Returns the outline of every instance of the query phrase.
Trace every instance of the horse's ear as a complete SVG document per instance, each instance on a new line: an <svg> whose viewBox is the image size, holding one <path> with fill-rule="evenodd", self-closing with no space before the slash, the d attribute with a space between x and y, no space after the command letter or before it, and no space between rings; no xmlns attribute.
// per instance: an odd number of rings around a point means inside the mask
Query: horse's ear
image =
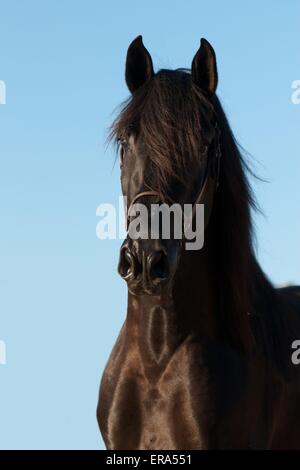
<svg viewBox="0 0 300 470"><path fill-rule="evenodd" d="M142 40L142 36L140 35L132 41L129 47L127 52L126 65L126 69L125 74L126 82L130 92L133 93L150 79L153 77L154 73L152 61L150 54L144 46Z"/></svg>
<svg viewBox="0 0 300 470"><path fill-rule="evenodd" d="M206 39L202 38L201 40L200 47L197 52L193 59L192 64L191 76L194 84L210 95L214 94L216 90L218 80L216 60L214 49Z"/></svg>

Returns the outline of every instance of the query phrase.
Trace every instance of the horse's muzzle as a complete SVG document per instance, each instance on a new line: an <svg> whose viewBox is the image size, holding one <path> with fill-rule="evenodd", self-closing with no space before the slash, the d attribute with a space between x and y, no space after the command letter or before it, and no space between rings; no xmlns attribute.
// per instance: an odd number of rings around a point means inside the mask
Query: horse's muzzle
<svg viewBox="0 0 300 470"><path fill-rule="evenodd" d="M132 294L139 295L157 295L161 293L169 287L177 262L177 255L176 242L168 240L168 244L164 244L161 240L134 240L127 238L123 243L121 248L118 269L119 273L128 284L128 288ZM170 244L174 245L171 248Z"/></svg>

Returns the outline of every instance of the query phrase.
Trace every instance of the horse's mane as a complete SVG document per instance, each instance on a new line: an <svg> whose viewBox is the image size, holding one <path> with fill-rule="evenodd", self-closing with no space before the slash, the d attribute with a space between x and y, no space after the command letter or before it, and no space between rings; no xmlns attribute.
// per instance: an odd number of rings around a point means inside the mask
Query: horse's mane
<svg viewBox="0 0 300 470"><path fill-rule="evenodd" d="M211 116L215 115L220 131L221 160L220 183L216 197L213 218L216 225L215 250L215 269L220 311L223 317L224 333L237 346L246 351L253 351L257 342L278 363L281 359L281 334L284 327L277 293L257 263L252 243L253 235L251 211L258 209L247 178L250 169L233 135L219 100L215 94L211 99L191 83L191 75L187 69L161 70L126 102L111 129L111 137L119 139L132 132L140 134L144 145L151 150L149 154L156 176L156 189L165 195L171 177L187 183L185 179L191 159L200 159L205 139L211 140Z"/></svg>
<svg viewBox="0 0 300 470"><path fill-rule="evenodd" d="M239 146L234 137L225 114L218 98L214 96L211 100L217 119L220 130L221 157L220 184L216 200L215 212L216 254L215 258L220 308L223 318L224 331L236 346L241 347L244 351L253 352L261 351L287 376L291 374L292 367L290 358L291 344L296 331L300 332L300 323L291 321L285 300L275 288L262 270L256 258L253 243L253 227L251 210L255 212L259 209L248 180L248 174L255 175L242 153Z"/></svg>

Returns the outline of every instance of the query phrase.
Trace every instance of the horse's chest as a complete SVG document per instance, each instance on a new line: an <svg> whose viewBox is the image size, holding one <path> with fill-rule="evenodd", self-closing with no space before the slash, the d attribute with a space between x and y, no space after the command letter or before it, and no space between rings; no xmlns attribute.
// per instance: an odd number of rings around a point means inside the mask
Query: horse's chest
<svg viewBox="0 0 300 470"><path fill-rule="evenodd" d="M201 444L200 432L197 417L193 405L193 389L188 389L184 383L180 380L176 381L176 376L172 374L166 378L163 377L157 384L152 386L148 384L141 388L139 402L141 419L140 438L139 448L144 449L158 449L199 448Z"/></svg>
<svg viewBox="0 0 300 470"><path fill-rule="evenodd" d="M193 355L185 348L181 348L163 367L153 362L134 361L123 366L112 394L108 419L108 437L111 443L110 447L121 449L188 449L201 448L203 443L202 437L205 433L206 419L200 419L201 411L199 400L203 393L203 404L207 402L205 374L200 378L195 377L195 366L193 370ZM201 429L198 423L201 422Z"/></svg>

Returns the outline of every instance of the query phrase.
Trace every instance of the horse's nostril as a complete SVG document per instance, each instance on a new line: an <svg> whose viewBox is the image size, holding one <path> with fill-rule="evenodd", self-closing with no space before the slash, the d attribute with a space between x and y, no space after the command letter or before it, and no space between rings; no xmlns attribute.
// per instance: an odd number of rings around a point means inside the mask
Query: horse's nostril
<svg viewBox="0 0 300 470"><path fill-rule="evenodd" d="M153 281L158 280L165 280L168 278L169 274L169 266L168 259L164 252L160 251L150 255L148 259L148 269L149 279Z"/></svg>
<svg viewBox="0 0 300 470"><path fill-rule="evenodd" d="M123 278L127 278L131 275L134 275L135 271L135 259L134 257L127 247L123 247L121 251L118 269L119 273Z"/></svg>
<svg viewBox="0 0 300 470"><path fill-rule="evenodd" d="M121 276L128 284L131 289L136 292L144 291L151 292L166 284L170 277L170 264L167 256L163 250L151 250L151 253L147 255L143 250L141 254L141 262L138 256L135 247L125 242L121 249L118 267L118 271Z"/></svg>

